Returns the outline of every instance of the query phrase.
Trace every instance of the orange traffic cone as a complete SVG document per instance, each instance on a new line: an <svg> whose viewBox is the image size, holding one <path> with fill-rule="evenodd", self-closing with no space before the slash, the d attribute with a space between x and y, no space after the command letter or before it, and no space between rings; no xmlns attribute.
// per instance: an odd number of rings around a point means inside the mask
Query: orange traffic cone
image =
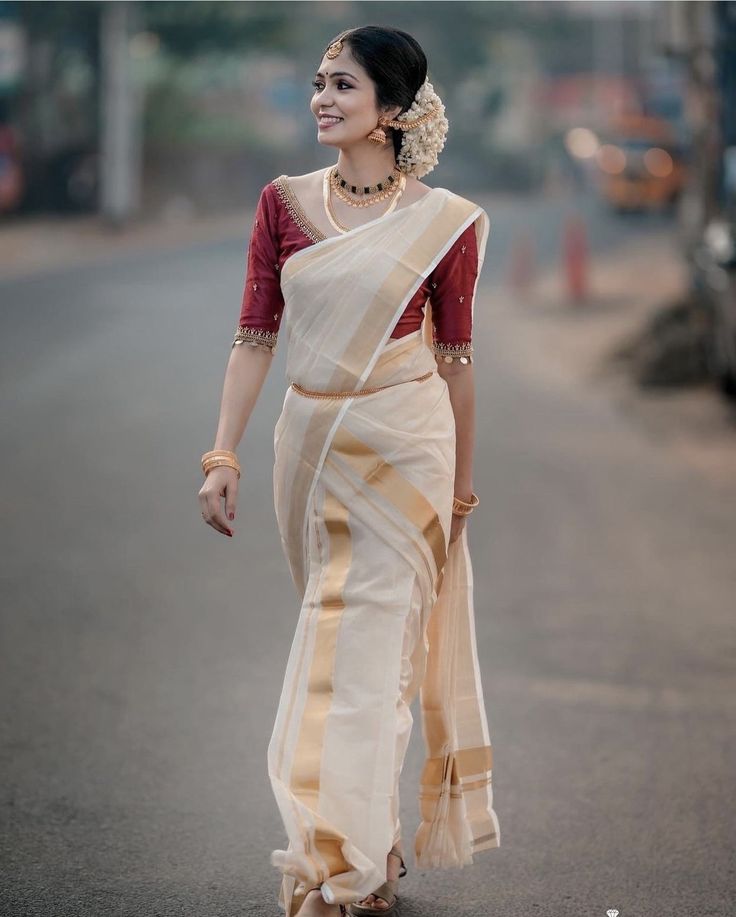
<svg viewBox="0 0 736 917"><path fill-rule="evenodd" d="M563 235L563 257L566 291L569 298L574 304L579 304L585 301L588 295L588 246L586 225L579 215L571 214L565 219Z"/></svg>
<svg viewBox="0 0 736 917"><path fill-rule="evenodd" d="M512 244L509 259L508 282L510 287L515 293L525 295L529 293L534 277L535 267L534 263L535 259L534 243L529 230L521 230L516 236Z"/></svg>

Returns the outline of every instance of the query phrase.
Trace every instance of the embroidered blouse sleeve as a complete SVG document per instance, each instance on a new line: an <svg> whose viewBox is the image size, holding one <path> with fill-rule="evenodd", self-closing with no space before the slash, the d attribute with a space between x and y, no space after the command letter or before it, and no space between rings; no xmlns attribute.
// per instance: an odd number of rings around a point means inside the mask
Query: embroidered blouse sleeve
<svg viewBox="0 0 736 917"><path fill-rule="evenodd" d="M452 245L430 276L430 295L432 311L434 350L436 357L447 362L460 361L466 363L472 362L472 314L473 298L478 272L478 254L475 224L471 223Z"/></svg>
<svg viewBox="0 0 736 917"><path fill-rule="evenodd" d="M280 247L278 227L278 205L273 184L269 183L262 189L257 205L247 252L245 279L238 327L232 345L245 343L264 346L275 352L284 303L280 282Z"/></svg>

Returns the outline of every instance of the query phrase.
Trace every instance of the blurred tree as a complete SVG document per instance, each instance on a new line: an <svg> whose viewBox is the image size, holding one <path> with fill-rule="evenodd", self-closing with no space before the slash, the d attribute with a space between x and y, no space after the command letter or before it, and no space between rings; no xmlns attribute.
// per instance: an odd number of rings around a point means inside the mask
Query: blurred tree
<svg viewBox="0 0 736 917"><path fill-rule="evenodd" d="M287 47L291 42L290 30L292 20L287 7L303 4L259 2L220 2L216 0L192 0L184 3L179 0L142 0L144 26L158 34L164 48L171 54L186 57L213 50L243 50L266 46L276 50Z"/></svg>

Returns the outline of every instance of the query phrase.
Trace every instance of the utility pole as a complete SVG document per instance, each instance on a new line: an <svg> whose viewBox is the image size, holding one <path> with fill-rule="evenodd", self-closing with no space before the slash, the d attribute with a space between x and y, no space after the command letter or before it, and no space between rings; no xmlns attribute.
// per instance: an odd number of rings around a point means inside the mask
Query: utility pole
<svg viewBox="0 0 736 917"><path fill-rule="evenodd" d="M136 214L140 206L142 161L141 108L140 94L134 84L129 44L137 16L137 4L129 0L101 3L100 37L101 59L101 120L100 205L102 218L112 226L119 227Z"/></svg>

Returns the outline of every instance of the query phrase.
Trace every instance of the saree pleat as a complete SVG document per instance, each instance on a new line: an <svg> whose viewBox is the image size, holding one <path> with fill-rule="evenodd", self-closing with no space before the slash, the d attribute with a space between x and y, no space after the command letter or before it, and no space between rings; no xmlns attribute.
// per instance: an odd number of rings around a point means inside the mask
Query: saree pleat
<svg viewBox="0 0 736 917"><path fill-rule="evenodd" d="M295 914L309 889L320 884L326 901L343 904L364 897L386 880L386 853L400 836L397 786L412 725L411 701L419 692L426 752L420 796L421 823L414 840L417 864L434 868L466 865L475 853L501 844L491 790L491 749L475 642L471 561L465 534L449 543L455 463L455 428L448 387L438 374L428 339L429 307L421 330L389 342L390 331L419 284L468 225L475 222L481 264L489 227L486 211L444 189L433 189L417 203L337 237L326 239L289 257L282 270L288 333L287 378L307 389L326 393L389 385L373 394L336 398L310 398L289 387L275 431L274 497L280 537L301 605L268 752L269 776L288 838L288 849L272 851L272 863L283 872L279 903L287 915Z"/></svg>

